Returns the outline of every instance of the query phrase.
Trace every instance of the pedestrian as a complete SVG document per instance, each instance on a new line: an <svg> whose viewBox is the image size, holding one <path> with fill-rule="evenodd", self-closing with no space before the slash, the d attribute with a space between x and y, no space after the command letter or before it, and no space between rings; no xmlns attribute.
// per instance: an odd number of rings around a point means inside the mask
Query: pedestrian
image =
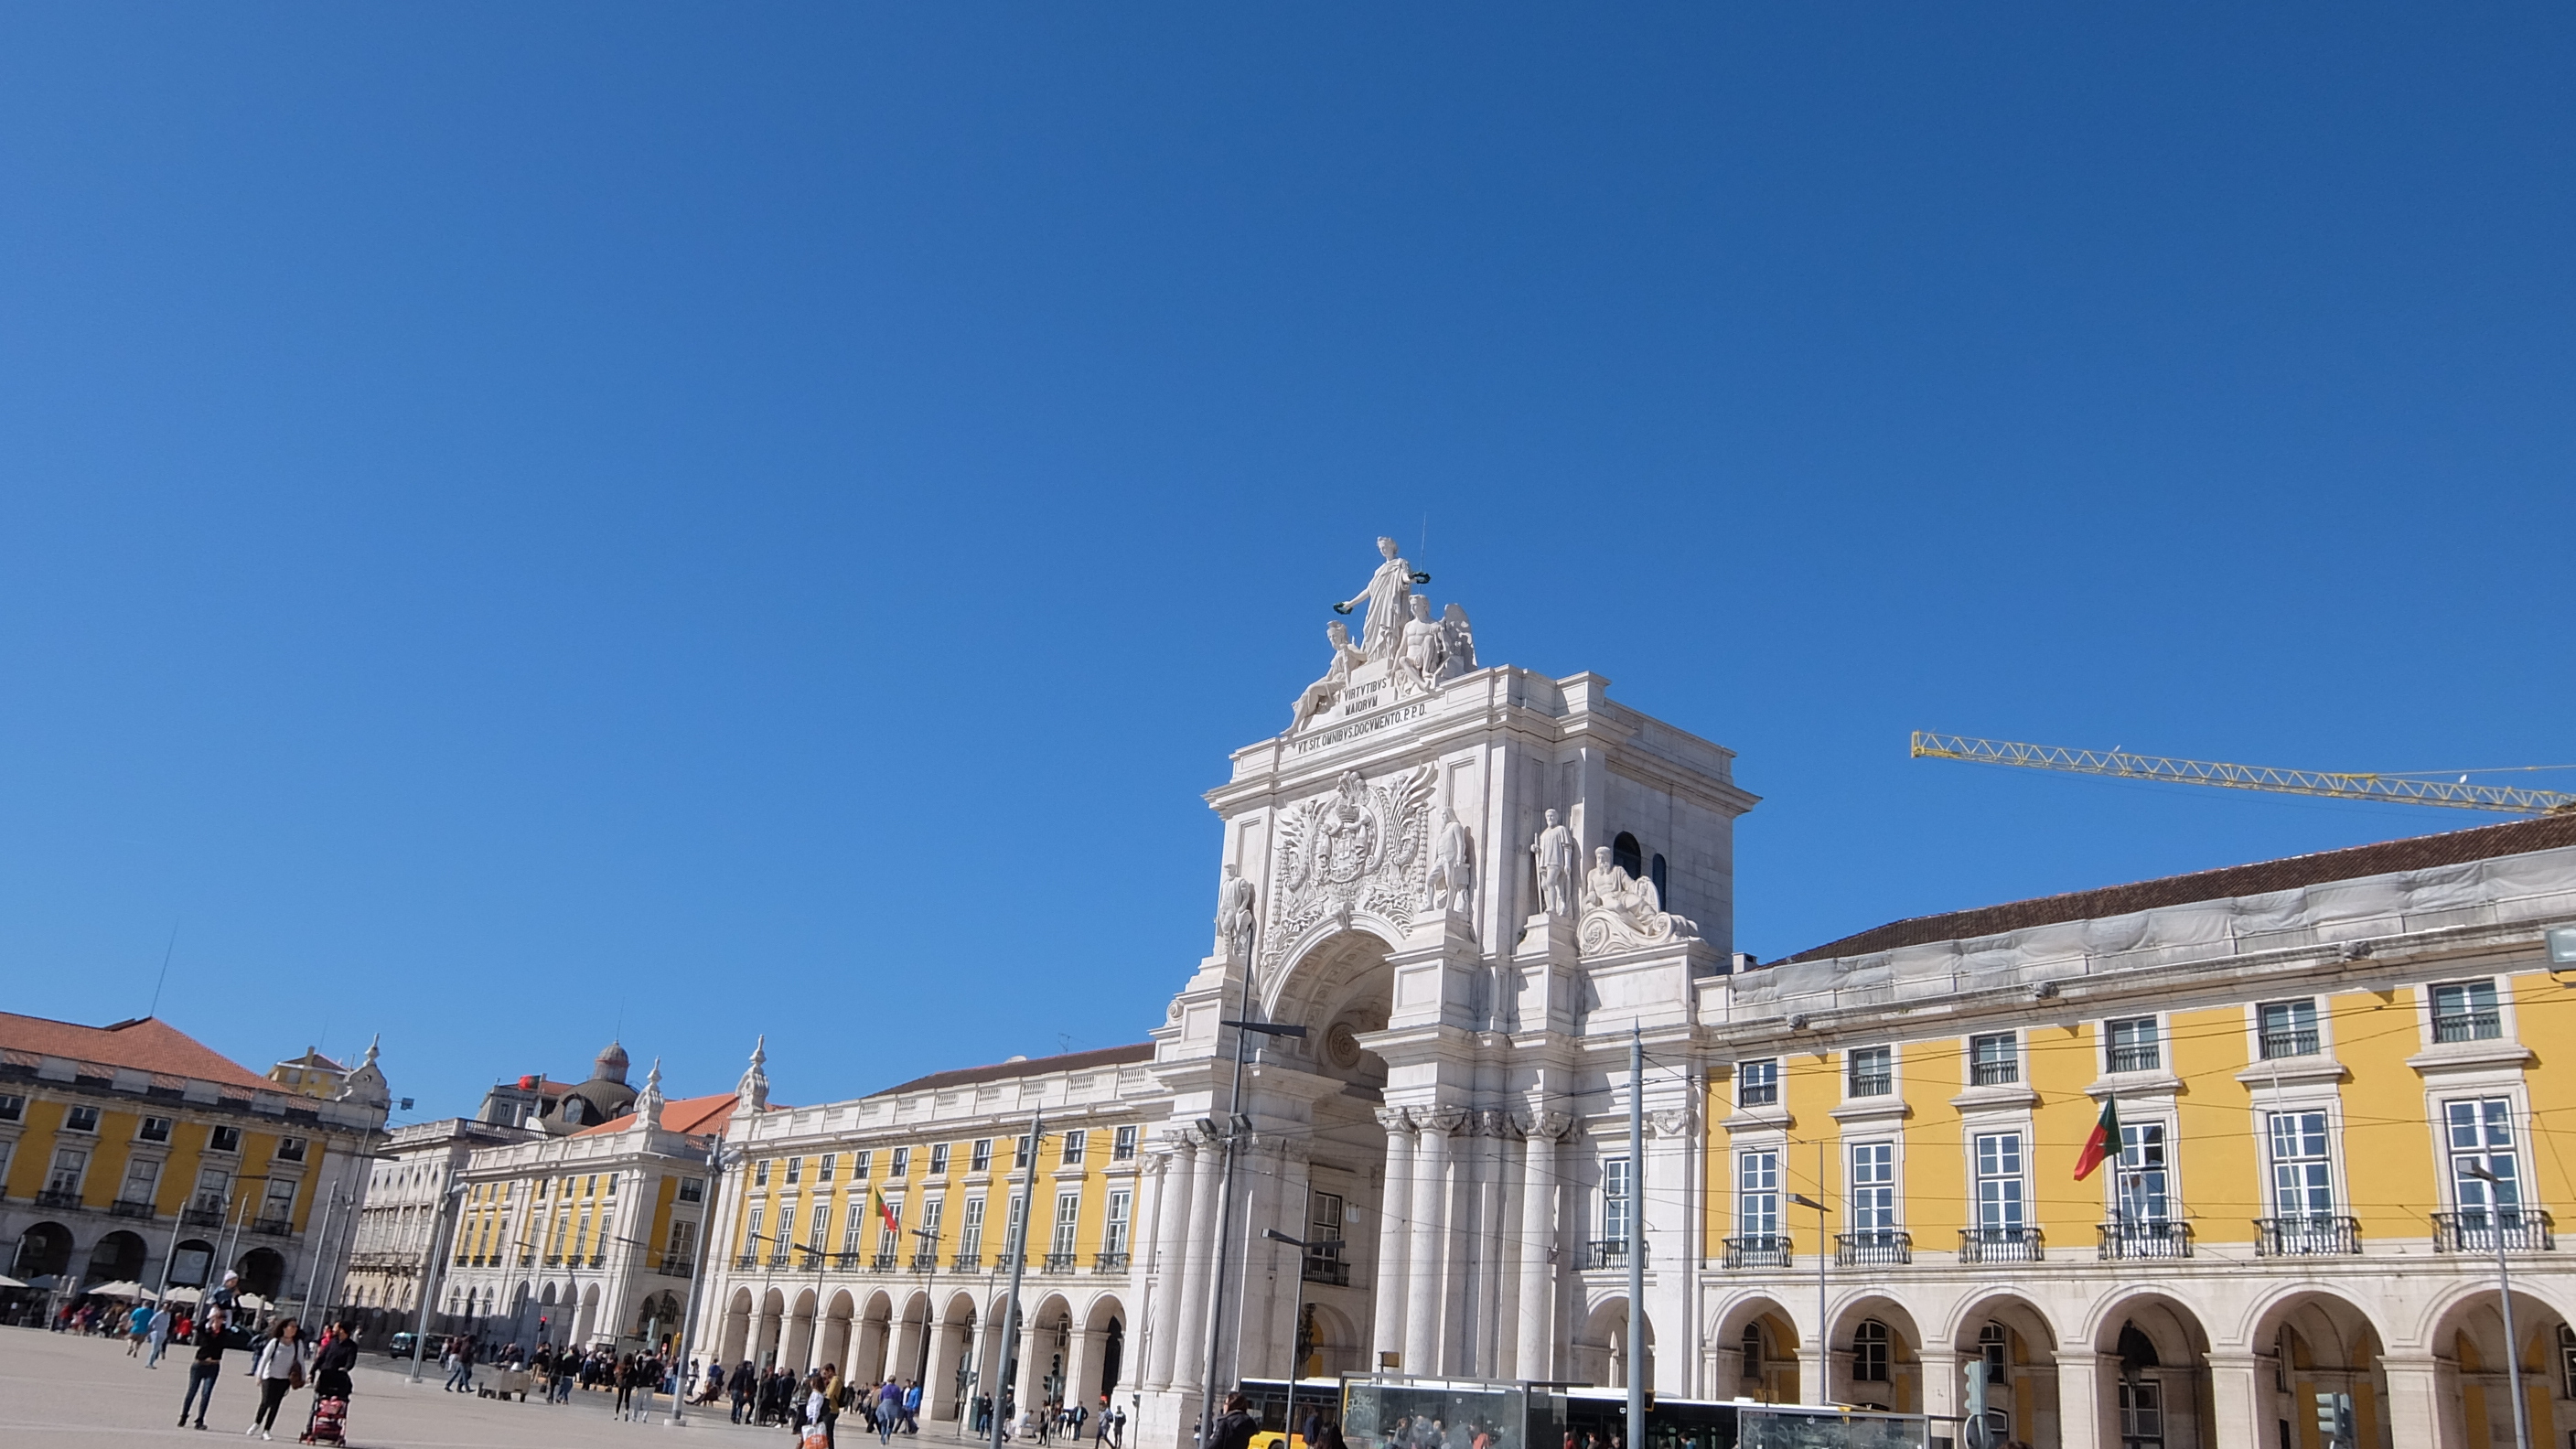
<svg viewBox="0 0 2576 1449"><path fill-rule="evenodd" d="M841 1387L836 1364L826 1363L817 1373L817 1380L824 1407L821 1418L827 1449L836 1449L836 1427L841 1405Z"/></svg>
<svg viewBox="0 0 2576 1449"><path fill-rule="evenodd" d="M153 1315L147 1331L150 1348L146 1367L156 1369L172 1333L176 1310L168 1305L162 1305Z"/></svg>
<svg viewBox="0 0 2576 1449"><path fill-rule="evenodd" d="M473 1371L475 1360L475 1346L471 1339L460 1335L451 1341L451 1357L452 1372L446 1387L449 1391L469 1393L474 1392Z"/></svg>
<svg viewBox="0 0 2576 1449"><path fill-rule="evenodd" d="M126 1336L128 1340L127 1358L137 1357L145 1343L154 1314L152 1308L148 1303L137 1305L129 1312L126 1323Z"/></svg>
<svg viewBox="0 0 2576 1449"><path fill-rule="evenodd" d="M890 1377L880 1385L877 1396L876 1419L881 1444L888 1443L901 1416L902 1391L895 1381Z"/></svg>
<svg viewBox="0 0 2576 1449"><path fill-rule="evenodd" d="M829 1444L829 1415L831 1406L824 1377L819 1371L809 1375L804 1382L802 1402L798 1406L803 1426L798 1429L800 1449L826 1449Z"/></svg>
<svg viewBox="0 0 2576 1449"><path fill-rule="evenodd" d="M208 1306L198 1315L194 1340L196 1347L178 1425L187 1428L192 1404L196 1413L195 1428L205 1429L205 1413L211 1406L212 1391L220 1372L226 1337L224 1312Z"/></svg>
<svg viewBox="0 0 2576 1449"><path fill-rule="evenodd" d="M732 1408L732 1422L739 1424L745 1422L746 1416L750 1411L755 1385L754 1371L751 1362L746 1359L739 1364L729 1380Z"/></svg>
<svg viewBox="0 0 2576 1449"><path fill-rule="evenodd" d="M922 1398L921 1385L916 1381L907 1381L902 1398L904 1432L909 1435L918 1435L918 1414Z"/></svg>
<svg viewBox="0 0 2576 1449"><path fill-rule="evenodd" d="M354 1324L343 1322L326 1329L314 1357L313 1374L317 1398L349 1399L353 1391L351 1372L359 1361Z"/></svg>
<svg viewBox="0 0 2576 1449"><path fill-rule="evenodd" d="M271 1439L279 1406L289 1390L303 1387L310 1352L301 1337L300 1326L294 1318L281 1316L271 1329L254 1360L254 1374L262 1394L249 1432L256 1431L263 1440Z"/></svg>
<svg viewBox="0 0 2576 1449"><path fill-rule="evenodd" d="M1250 1411L1248 1398L1239 1391L1228 1395L1225 1401L1225 1413L1216 1423L1210 1441L1210 1449L1248 1449L1258 1426Z"/></svg>

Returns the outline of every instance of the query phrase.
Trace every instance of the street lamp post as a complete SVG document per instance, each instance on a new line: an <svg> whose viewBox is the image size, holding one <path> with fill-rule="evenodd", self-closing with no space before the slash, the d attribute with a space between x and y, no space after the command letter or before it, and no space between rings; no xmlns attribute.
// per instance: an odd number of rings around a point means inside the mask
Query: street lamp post
<svg viewBox="0 0 2576 1449"><path fill-rule="evenodd" d="M1289 1334L1290 1360L1286 1376L1287 1398L1283 1414L1283 1449L1296 1449L1297 1423L1294 1413L1297 1381L1301 1367L1298 1351L1303 1312L1304 1255L1318 1244L1291 1236L1274 1228L1265 1230L1265 1238L1298 1249L1297 1284ZM1311 1185L1308 1191L1311 1212Z"/></svg>
<svg viewBox="0 0 2576 1449"><path fill-rule="evenodd" d="M720 1184L727 1154L720 1135L711 1138L708 1149L709 1172L700 1211L688 1292L683 1307L681 1334L674 1357L680 1364L680 1382L667 1425L681 1427L690 1389L690 1349L694 1335L699 1298L706 1267L709 1221L716 1206L721 1202Z"/></svg>
<svg viewBox="0 0 2576 1449"><path fill-rule="evenodd" d="M1233 1070L1219 1196L1219 1228L1214 1280L1210 1289L1202 1409L1198 1441L1202 1446L1211 1442L1217 1399L1217 1381L1227 1275L1226 1264L1233 1242L1233 1193L1239 1140L1247 1133L1249 1122L1240 1111L1247 1039L1253 1034L1303 1039L1307 1028L1250 1021L1252 973L1246 963L1238 1019L1220 1021L1218 1025L1236 1028Z"/></svg>
<svg viewBox="0 0 2576 1449"><path fill-rule="evenodd" d="M2514 1320L2505 1232L2504 1207L2500 1197L2504 1182L2485 1163L2472 1161L2461 1165L2465 1174L2488 1184L2488 1217L2494 1237L2510 1394L2512 1398L2516 1449L2531 1449Z"/></svg>
<svg viewBox="0 0 2576 1449"><path fill-rule="evenodd" d="M1000 1339L995 1345L997 1366L1004 1370L992 1393L993 1411L990 1422L990 1449L1002 1449L1006 1439L1003 1410L1003 1395L1009 1391L1007 1367L1020 1331L1020 1295L1023 1279L1029 1223L1035 1212L1034 1185L1043 1137L1043 1110L1033 1112L1022 1186L1022 1203L1011 1248L1012 1268Z"/></svg>
<svg viewBox="0 0 2576 1449"><path fill-rule="evenodd" d="M421 1295L417 1306L410 1382L417 1383L421 1379L426 1335L426 1321L438 1287L443 1280L446 1252L440 1241L451 1210L461 1198L465 1186L456 1182L456 1164L451 1160L447 1166L440 1193L439 1212L432 1225L428 1260L424 1265Z"/></svg>

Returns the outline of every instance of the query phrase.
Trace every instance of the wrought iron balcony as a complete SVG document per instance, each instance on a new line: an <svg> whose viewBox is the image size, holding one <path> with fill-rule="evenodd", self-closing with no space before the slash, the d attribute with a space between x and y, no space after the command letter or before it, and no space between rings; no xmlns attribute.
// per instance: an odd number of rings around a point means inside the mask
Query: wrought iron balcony
<svg viewBox="0 0 2576 1449"><path fill-rule="evenodd" d="M1072 1252L1051 1252L1045 1255L1042 1271L1049 1274L1073 1273L1076 1269L1079 1255Z"/></svg>
<svg viewBox="0 0 2576 1449"><path fill-rule="evenodd" d="M865 1266L866 1255L855 1251L844 1250L832 1255L832 1267L839 1271L857 1271Z"/></svg>
<svg viewBox="0 0 2576 1449"><path fill-rule="evenodd" d="M1753 1267L1789 1267L1792 1261L1793 1247L1790 1237L1778 1234L1759 1234L1724 1238L1723 1266L1730 1268Z"/></svg>
<svg viewBox="0 0 2576 1449"><path fill-rule="evenodd" d="M69 1209L79 1209L82 1205L81 1194L77 1189L69 1190L48 1188L39 1190L34 1197L38 1207Z"/></svg>
<svg viewBox="0 0 2576 1449"><path fill-rule="evenodd" d="M251 1233L273 1236L290 1236L294 1230L291 1219L281 1217L255 1219L247 1228Z"/></svg>
<svg viewBox="0 0 2576 1449"><path fill-rule="evenodd" d="M938 1255L936 1250L921 1250L914 1253L910 1260L911 1270L919 1272L934 1272L938 1265Z"/></svg>
<svg viewBox="0 0 2576 1449"><path fill-rule="evenodd" d="M740 1255L737 1266L742 1269L749 1269L757 1266L758 1262L757 1254L747 1252ZM548 1267L562 1266L564 1260L560 1254L548 1254L544 1260L544 1265Z"/></svg>
<svg viewBox="0 0 2576 1449"><path fill-rule="evenodd" d="M2257 1256L2349 1255L2360 1252L2358 1223L2355 1218L2330 1215L2274 1216L2255 1219Z"/></svg>
<svg viewBox="0 0 2576 1449"><path fill-rule="evenodd" d="M1337 1243L1329 1247L1310 1250L1303 1255L1301 1265L1301 1277L1303 1281L1332 1286L1348 1286L1350 1281L1350 1264L1341 1254L1341 1246Z"/></svg>
<svg viewBox="0 0 2576 1449"><path fill-rule="evenodd" d="M606 1255L595 1253L587 1259L587 1267L594 1269L604 1268Z"/></svg>
<svg viewBox="0 0 2576 1449"><path fill-rule="evenodd" d="M1583 1269L1590 1270L1625 1269L1628 1265L1628 1242L1623 1239L1594 1240L1586 1244L1583 1260ZM1642 1258L1644 1251L1641 1243L1640 1252Z"/></svg>
<svg viewBox="0 0 2576 1449"><path fill-rule="evenodd" d="M1902 1264L1911 1262L1911 1238L1909 1233L1892 1230L1868 1230L1836 1234L1836 1267Z"/></svg>
<svg viewBox="0 0 2576 1449"><path fill-rule="evenodd" d="M661 1254L654 1259L654 1270L661 1275L686 1278L694 1273L694 1261L687 1255Z"/></svg>
<svg viewBox="0 0 2576 1449"><path fill-rule="evenodd" d="M898 1262L898 1255L889 1249L875 1254L871 1262L872 1270L880 1272L890 1272L896 1269Z"/></svg>
<svg viewBox="0 0 2576 1449"><path fill-rule="evenodd" d="M2108 1050L2109 1070L2114 1073L2126 1073L2159 1070L2161 1066L2160 1045L2153 1043L2113 1046Z"/></svg>
<svg viewBox="0 0 2576 1449"><path fill-rule="evenodd" d="M182 1210L181 1219L185 1225L193 1227L220 1228L225 1224L226 1212L222 1207L191 1207Z"/></svg>
<svg viewBox="0 0 2576 1449"><path fill-rule="evenodd" d="M2125 1219L2100 1224L2097 1258L2104 1261L2121 1260L2189 1258L2192 1254L2192 1229L2188 1223L2169 1219Z"/></svg>
<svg viewBox="0 0 2576 1449"><path fill-rule="evenodd" d="M2436 1251L2493 1253L2501 1249L2508 1252L2554 1252L2554 1221L2546 1210L2510 1208L2433 1213Z"/></svg>
<svg viewBox="0 0 2576 1449"><path fill-rule="evenodd" d="M975 1272L981 1270L983 1261L981 1251L961 1251L953 1257L951 1264L953 1270L963 1272Z"/></svg>
<svg viewBox="0 0 2576 1449"><path fill-rule="evenodd" d="M1980 1087L2010 1085L2019 1083L2018 1062L2014 1059L1976 1061L1971 1066L1971 1084Z"/></svg>
<svg viewBox="0 0 2576 1449"><path fill-rule="evenodd" d="M149 1219L155 1216L154 1204L148 1201L129 1201L121 1199L110 1203L107 1210L111 1215L128 1218Z"/></svg>
<svg viewBox="0 0 2576 1449"><path fill-rule="evenodd" d="M781 1248L773 1250L768 1256L767 1261L768 1266L775 1268L785 1267L789 1265L791 1255L788 1250Z"/></svg>
<svg viewBox="0 0 2576 1449"><path fill-rule="evenodd" d="M1966 1227L1960 1231L1959 1261L1963 1263L2039 1262L2045 1256L2042 1230L2028 1225Z"/></svg>
<svg viewBox="0 0 2576 1449"><path fill-rule="evenodd" d="M997 1272L1010 1272L1014 1265L1014 1255L1007 1251L997 1252L994 1258L993 1269Z"/></svg>
<svg viewBox="0 0 2576 1449"><path fill-rule="evenodd" d="M1104 1274L1128 1272L1131 1256L1125 1252L1103 1252L1095 1256L1094 1272Z"/></svg>
<svg viewBox="0 0 2576 1449"><path fill-rule="evenodd" d="M2319 1035L2313 1028L2263 1031L2260 1035L2261 1058L2271 1059L2315 1055L2319 1049Z"/></svg>
<svg viewBox="0 0 2576 1449"><path fill-rule="evenodd" d="M2500 1012L2492 1008L2449 1014L2437 1014L2433 1019L2433 1036L2436 1043L2448 1043L2500 1039L2502 1034Z"/></svg>

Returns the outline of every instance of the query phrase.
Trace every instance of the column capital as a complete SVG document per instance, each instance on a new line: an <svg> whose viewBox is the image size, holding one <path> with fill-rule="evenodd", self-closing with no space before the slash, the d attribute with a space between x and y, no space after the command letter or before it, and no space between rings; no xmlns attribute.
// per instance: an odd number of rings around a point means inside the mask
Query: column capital
<svg viewBox="0 0 2576 1449"><path fill-rule="evenodd" d="M1573 1125L1573 1118L1565 1112L1538 1108L1519 1118L1517 1124L1524 1135L1532 1139L1554 1142L1567 1137Z"/></svg>
<svg viewBox="0 0 2576 1449"><path fill-rule="evenodd" d="M1417 1129L1423 1133L1445 1137L1456 1133L1469 1120L1469 1114L1464 1110L1452 1107L1435 1107L1425 1111L1418 1111L1413 1114Z"/></svg>
<svg viewBox="0 0 2576 1449"><path fill-rule="evenodd" d="M1382 1107L1375 1112L1376 1119L1384 1129L1391 1133L1409 1133L1414 1130L1414 1124L1406 1109L1394 1107Z"/></svg>

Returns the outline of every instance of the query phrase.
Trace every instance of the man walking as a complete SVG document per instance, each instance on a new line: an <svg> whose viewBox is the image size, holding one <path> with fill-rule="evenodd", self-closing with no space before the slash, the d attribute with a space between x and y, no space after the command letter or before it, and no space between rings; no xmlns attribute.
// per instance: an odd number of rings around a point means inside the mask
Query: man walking
<svg viewBox="0 0 2576 1449"><path fill-rule="evenodd" d="M219 1375L226 1337L226 1315L222 1309L209 1306L198 1317L195 1336L196 1352L190 1370L187 1388L178 1422L179 1427L188 1427L191 1407L195 1409L195 1428L205 1430L205 1414L211 1407L212 1389Z"/></svg>

